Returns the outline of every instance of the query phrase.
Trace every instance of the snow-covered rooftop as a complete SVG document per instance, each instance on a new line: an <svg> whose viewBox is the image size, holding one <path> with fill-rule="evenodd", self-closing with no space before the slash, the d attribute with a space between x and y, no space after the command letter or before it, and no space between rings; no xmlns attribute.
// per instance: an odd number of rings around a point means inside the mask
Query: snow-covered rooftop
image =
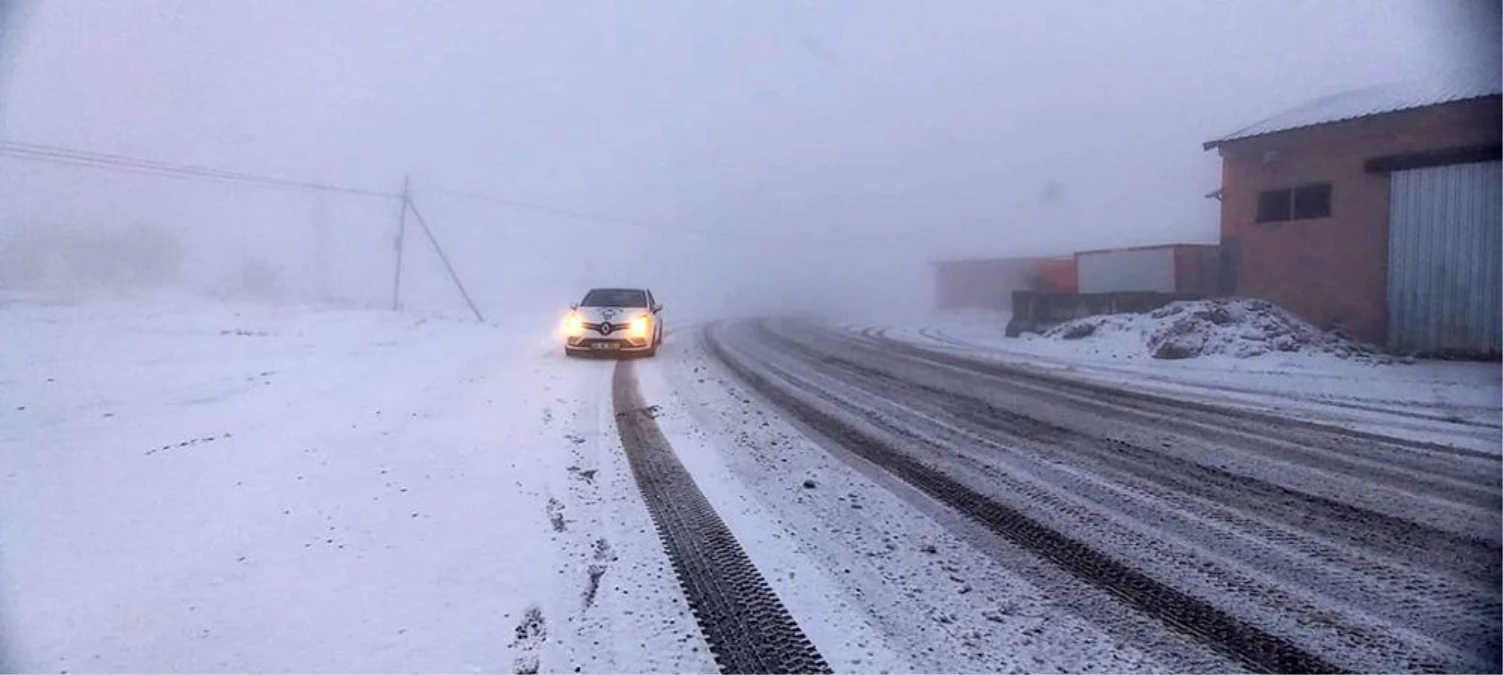
<svg viewBox="0 0 1503 675"><path fill-rule="evenodd" d="M1322 97L1255 123L1223 137L1203 144L1207 150L1225 142L1322 124L1441 104L1503 94L1503 73L1494 68L1481 68L1476 70L1455 72L1442 77L1365 87Z"/></svg>

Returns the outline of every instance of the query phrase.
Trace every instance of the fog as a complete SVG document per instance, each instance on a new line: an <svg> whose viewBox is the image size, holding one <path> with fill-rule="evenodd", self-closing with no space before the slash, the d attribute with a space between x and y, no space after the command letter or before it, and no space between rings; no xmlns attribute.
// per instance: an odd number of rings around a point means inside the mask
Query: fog
<svg viewBox="0 0 1503 675"><path fill-rule="evenodd" d="M1497 3L1408 0L977 2L682 2L598 3L321 0L130 2L51 0L8 4L0 24L0 139L377 192L398 193L409 178L412 199L486 317L560 308L592 285L646 285L684 315L803 310L913 310L929 302L929 262L944 258L1045 254L1132 244L1216 241L1219 159L1200 143L1322 94L1499 61ZM381 307L391 302L401 201L382 196L108 169L0 153L0 287L75 292L167 285L215 295ZM402 305L416 311L467 312L415 218L406 216Z"/></svg>

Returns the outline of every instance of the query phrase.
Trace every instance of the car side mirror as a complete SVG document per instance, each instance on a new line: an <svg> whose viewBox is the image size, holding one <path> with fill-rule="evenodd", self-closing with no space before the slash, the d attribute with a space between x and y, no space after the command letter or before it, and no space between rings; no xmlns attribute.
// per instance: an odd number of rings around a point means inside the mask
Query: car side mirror
<svg viewBox="0 0 1503 675"><path fill-rule="evenodd" d="M652 310L653 313L659 313L664 310L664 306L660 303L653 305Z"/></svg>
<svg viewBox="0 0 1503 675"><path fill-rule="evenodd" d="M577 310L580 304L576 303L571 303L568 307L572 310Z"/></svg>

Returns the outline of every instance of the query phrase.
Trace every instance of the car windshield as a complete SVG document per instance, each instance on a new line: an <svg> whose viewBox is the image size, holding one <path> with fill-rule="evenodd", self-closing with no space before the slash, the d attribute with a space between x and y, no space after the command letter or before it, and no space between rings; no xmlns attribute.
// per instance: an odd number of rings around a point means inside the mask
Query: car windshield
<svg viewBox="0 0 1503 675"><path fill-rule="evenodd" d="M584 307L629 307L638 308L647 306L646 295L643 290L619 289L594 289L588 292L581 304Z"/></svg>

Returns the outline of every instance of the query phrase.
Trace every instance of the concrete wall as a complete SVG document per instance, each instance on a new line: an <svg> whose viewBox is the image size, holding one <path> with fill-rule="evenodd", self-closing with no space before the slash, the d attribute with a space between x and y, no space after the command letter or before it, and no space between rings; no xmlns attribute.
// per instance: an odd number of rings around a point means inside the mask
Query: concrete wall
<svg viewBox="0 0 1503 675"><path fill-rule="evenodd" d="M1389 197L1389 175L1368 172L1364 165L1369 158L1499 143L1503 118L1497 96L1370 117L1235 141L1219 146L1223 160L1221 236L1231 261L1236 293L1271 300L1321 327L1342 326L1358 338L1377 343L1386 342ZM1332 213L1328 218L1256 224L1258 192L1320 182L1332 183Z"/></svg>
<svg viewBox="0 0 1503 675"><path fill-rule="evenodd" d="M1070 320L1105 314L1149 312L1175 301L1201 299L1197 294L1154 292L1054 293L1030 291L1018 291L1013 294L1013 311L1004 332L1007 337L1016 337L1026 332L1041 332Z"/></svg>

